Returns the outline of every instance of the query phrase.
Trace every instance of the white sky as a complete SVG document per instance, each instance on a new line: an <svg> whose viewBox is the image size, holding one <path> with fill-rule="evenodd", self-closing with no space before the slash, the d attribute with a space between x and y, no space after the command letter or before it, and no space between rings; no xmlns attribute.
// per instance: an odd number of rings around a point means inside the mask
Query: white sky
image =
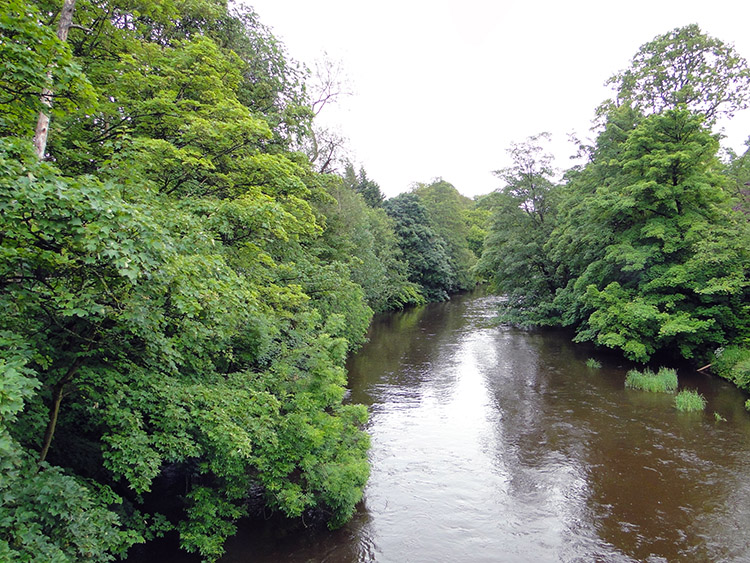
<svg viewBox="0 0 750 563"><path fill-rule="evenodd" d="M334 107L326 107L320 117L348 138L353 163L363 166L389 198L408 189L415 182L428 182L439 176L453 184L463 194L471 196L490 192L501 184L491 171L510 165L505 149L512 143L543 131L552 132L558 168L569 167L567 134L573 132L587 138L596 106L612 94L603 84L612 74L626 67L640 45L675 28L696 22L705 33L734 45L739 53L750 60L750 0L622 0L616 3L605 0L377 0L243 0L253 6L261 19L286 46L291 57L310 66L324 55L342 63L353 93ZM726 144L739 152L750 133L750 110L744 110L725 126Z"/></svg>

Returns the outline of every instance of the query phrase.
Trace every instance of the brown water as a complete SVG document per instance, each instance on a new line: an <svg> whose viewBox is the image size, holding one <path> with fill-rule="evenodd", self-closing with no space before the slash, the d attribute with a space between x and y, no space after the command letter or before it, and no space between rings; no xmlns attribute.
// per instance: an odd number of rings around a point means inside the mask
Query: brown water
<svg viewBox="0 0 750 563"><path fill-rule="evenodd" d="M315 529L289 530L274 521L257 530L257 523L243 525L238 536L230 541L223 562L361 562L734 561L750 561L750 415L742 408L746 396L724 382L683 368L679 373L681 386L698 388L709 401L705 414L688 414L675 411L673 395L659 395L623 389L626 367L614 357L598 356L605 366L598 370L585 367L585 359L598 353L569 343L569 334L531 333L491 325L498 298L465 296L452 301L382 318L372 326L369 343L350 361L351 401L369 404L372 472L362 505L350 524L332 533ZM727 422L716 422L714 412L720 413Z"/></svg>

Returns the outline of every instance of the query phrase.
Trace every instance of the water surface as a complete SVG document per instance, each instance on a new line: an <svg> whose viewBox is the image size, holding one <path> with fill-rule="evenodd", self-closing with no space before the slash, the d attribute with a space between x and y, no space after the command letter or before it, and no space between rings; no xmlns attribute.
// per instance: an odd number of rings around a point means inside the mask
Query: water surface
<svg viewBox="0 0 750 563"><path fill-rule="evenodd" d="M350 524L332 533L312 528L289 530L274 520L257 529L257 522L244 523L237 537L229 541L223 562L349 562L646 561L750 561L750 418L743 407L745 395L724 382L685 368L679 370L681 387L697 388L709 400L706 413L690 414L675 411L672 395L626 390L623 384L628 365L569 342L570 334L532 333L492 325L498 298L465 296L448 302L377 319L371 330L369 343L349 362L351 401L369 405L372 473L361 507ZM587 368L584 361L593 354L604 363L601 370ZM713 412L719 412L727 422L717 422Z"/></svg>

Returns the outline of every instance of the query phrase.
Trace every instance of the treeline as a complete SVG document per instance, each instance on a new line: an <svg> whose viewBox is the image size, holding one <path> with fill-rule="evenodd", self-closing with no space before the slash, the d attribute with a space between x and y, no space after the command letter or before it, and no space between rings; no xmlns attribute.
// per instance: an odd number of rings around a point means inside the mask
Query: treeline
<svg viewBox="0 0 750 563"><path fill-rule="evenodd" d="M442 180L387 201L367 174L350 166L336 174L315 162L321 145L315 137L313 104L305 70L296 65L250 9L231 8L222 0L3 1L0 11L0 477L0 559L18 561L108 561L125 554L130 547L176 528L183 548L214 560L248 508L248 497L259 495L267 506L294 518L313 510L335 527L351 517L368 475L365 407L345 404L345 354L362 343L373 312L424 303L473 286L472 269L481 250L485 214ZM168 502L178 510L169 520L145 501L164 472L183 480L183 495Z"/></svg>
<svg viewBox="0 0 750 563"><path fill-rule="evenodd" d="M733 48L690 25L660 36L640 48L629 68L610 79L617 96L599 106L595 142L579 146L586 163L567 170L560 180L544 147L545 135L530 138L510 148L513 165L498 172L505 186L480 202L493 210L493 222L478 269L507 298L500 311L504 320L526 326L561 326L575 329L576 341L588 341L621 351L628 359L646 363L658 353L707 363L717 358L721 373L750 391L750 354L746 345L750 337L748 196L750 151L740 156L729 151L719 159L719 134L712 130L718 118L746 108L750 94L750 68Z"/></svg>

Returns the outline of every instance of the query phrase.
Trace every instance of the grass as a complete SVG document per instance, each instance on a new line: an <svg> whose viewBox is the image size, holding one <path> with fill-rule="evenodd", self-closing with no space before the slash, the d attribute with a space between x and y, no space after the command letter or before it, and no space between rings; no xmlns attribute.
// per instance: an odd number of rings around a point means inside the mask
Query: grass
<svg viewBox="0 0 750 563"><path fill-rule="evenodd" d="M589 368L594 369L599 369L602 367L601 363L597 360L593 358L589 358L586 362L586 366Z"/></svg>
<svg viewBox="0 0 750 563"><path fill-rule="evenodd" d="M663 367L656 373L647 368L642 372L635 370L631 370L626 374L625 386L628 388L654 392L670 393L675 392L678 386L677 370Z"/></svg>
<svg viewBox="0 0 750 563"><path fill-rule="evenodd" d="M678 410L688 412L705 410L706 404L706 400L703 395L692 389L687 389L679 392L675 398L675 405Z"/></svg>

